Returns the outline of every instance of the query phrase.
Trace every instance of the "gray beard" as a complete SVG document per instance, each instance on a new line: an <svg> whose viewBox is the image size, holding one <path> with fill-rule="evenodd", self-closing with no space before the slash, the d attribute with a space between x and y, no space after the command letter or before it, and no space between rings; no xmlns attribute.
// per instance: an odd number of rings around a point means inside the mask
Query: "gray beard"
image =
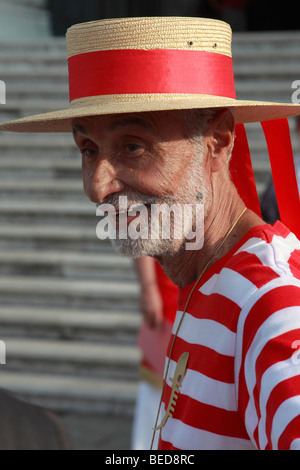
<svg viewBox="0 0 300 470"><path fill-rule="evenodd" d="M198 148L198 156L190 162L186 172L187 177L186 182L179 188L176 196L149 196L142 193L131 191L114 194L106 198L105 202L112 205L118 210L118 199L121 194L128 197L128 209L131 205L139 203L148 206L148 220L144 222L151 226L150 204L155 204L159 205L164 204L170 206L174 204L187 204L200 203L205 205L205 214L209 209L210 203L210 199L204 179L203 174L203 168L201 162L202 150ZM160 223L154 239L153 236L146 238L139 238L133 239L129 237L123 239L117 236L117 238L110 241L116 251L123 255L135 258L146 256L158 257L163 255L172 256L181 253L184 249L184 245L186 240L184 236L180 239L174 239L171 235L169 239L161 237L162 231L162 224ZM191 229L195 223L191 220ZM175 229L173 226L173 234Z"/></svg>

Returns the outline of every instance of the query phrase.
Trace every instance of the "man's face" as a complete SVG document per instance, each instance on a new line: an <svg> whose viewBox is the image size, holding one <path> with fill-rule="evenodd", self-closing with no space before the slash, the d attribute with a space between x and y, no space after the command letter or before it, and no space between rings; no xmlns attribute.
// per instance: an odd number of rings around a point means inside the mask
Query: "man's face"
<svg viewBox="0 0 300 470"><path fill-rule="evenodd" d="M200 192L203 192L202 168L195 144L188 139L186 129L179 115L167 112L111 115L76 119L73 124L75 141L82 154L82 165L84 189L88 197L97 204L112 204L117 213L142 204L145 208L143 212L144 222L139 216L139 222L144 226L151 223L151 205L196 203ZM183 240L161 239L161 226L157 237L145 239L122 239L118 238L112 242L119 251L130 256L158 255L165 251L175 252L182 244ZM138 215L126 215L125 220L123 216L121 230L127 229ZM120 196L127 196L127 208L119 206ZM117 216L117 225L122 217Z"/></svg>

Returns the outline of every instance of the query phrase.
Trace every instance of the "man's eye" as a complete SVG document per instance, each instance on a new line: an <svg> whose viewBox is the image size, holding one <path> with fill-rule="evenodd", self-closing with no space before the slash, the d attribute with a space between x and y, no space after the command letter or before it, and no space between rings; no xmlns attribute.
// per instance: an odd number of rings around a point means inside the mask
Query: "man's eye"
<svg viewBox="0 0 300 470"><path fill-rule="evenodd" d="M81 150L82 157L83 156L88 158L92 158L96 156L97 154L97 150L93 148L86 147Z"/></svg>
<svg viewBox="0 0 300 470"><path fill-rule="evenodd" d="M137 154L142 152L142 147L139 145L135 143L129 143L125 145L125 147L126 151L130 153L135 153Z"/></svg>

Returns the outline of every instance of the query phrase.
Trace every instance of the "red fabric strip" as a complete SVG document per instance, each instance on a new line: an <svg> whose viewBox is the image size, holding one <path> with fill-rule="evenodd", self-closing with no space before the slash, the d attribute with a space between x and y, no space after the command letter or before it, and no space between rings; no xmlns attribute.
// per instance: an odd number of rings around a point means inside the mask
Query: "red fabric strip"
<svg viewBox="0 0 300 470"><path fill-rule="evenodd" d="M290 447L293 440L299 438L300 420L300 416L298 415L291 421L289 423L281 435L278 441L278 450L290 450Z"/></svg>
<svg viewBox="0 0 300 470"><path fill-rule="evenodd" d="M266 408L266 435L271 446L273 441L271 440L273 424L273 419L276 412L281 404L286 400L299 395L300 380L300 376L298 375L289 378L282 382L277 385L272 391L268 400ZM298 415L297 425L297 429L292 425L293 419L287 426L288 429L290 425L290 433L288 434L283 433L281 437L280 447L278 446L281 450L289 450L291 442L295 439L300 438L300 430L299 428L300 418Z"/></svg>
<svg viewBox="0 0 300 470"><path fill-rule="evenodd" d="M237 124L235 130L236 134L234 146L230 163L230 169L232 180L236 187L240 196L248 208L254 211L257 215L261 216L260 205L256 187L250 152L248 144L246 132L243 124Z"/></svg>
<svg viewBox="0 0 300 470"><path fill-rule="evenodd" d="M168 320L172 325L176 315L177 310L178 288L166 275L163 270L161 266L158 262L155 262L155 270L157 279L157 283L163 303L163 317Z"/></svg>
<svg viewBox="0 0 300 470"><path fill-rule="evenodd" d="M290 136L289 125L287 119L282 119L278 120L266 121L261 123L265 135L268 148L273 180L277 201L281 221L299 238L300 236L300 201L294 164L293 153Z"/></svg>
<svg viewBox="0 0 300 470"><path fill-rule="evenodd" d="M261 261L256 254L248 253L242 251L242 252L235 254L230 265L230 269L236 271L241 275L259 288L265 285L270 281L279 277L279 275L269 266L264 265Z"/></svg>
<svg viewBox="0 0 300 470"><path fill-rule="evenodd" d="M185 424L192 427L219 435L243 439L250 439L244 427L239 411L231 411L201 402L187 395L180 393L179 394L174 410L173 417L181 421ZM163 402L168 404L172 389L171 387L167 385L164 393Z"/></svg>
<svg viewBox="0 0 300 470"><path fill-rule="evenodd" d="M183 352L188 351L190 352L189 361L188 365L189 369L200 373L215 380L227 383L234 383L234 357L221 354L214 350L206 346L188 343L179 337L177 336L172 354L172 360L177 362ZM171 343L174 339L174 335L172 335L168 348L167 355L169 358Z"/></svg>
<svg viewBox="0 0 300 470"><path fill-rule="evenodd" d="M114 50L89 52L70 57L68 61L69 69L69 83L70 101L78 98L101 95L116 94L162 93L205 94L235 98L234 78L231 58L222 54L199 51L179 50L156 50Z"/></svg>
<svg viewBox="0 0 300 470"><path fill-rule="evenodd" d="M169 442L165 441L160 438L158 446L158 450L181 450L175 447Z"/></svg>
<svg viewBox="0 0 300 470"><path fill-rule="evenodd" d="M199 284L198 287L194 292L189 302L188 310L188 314L198 319L210 319L223 325L228 329L235 333L236 331L238 319L239 319L240 309L235 302L217 293L211 293L208 301L208 296L199 291ZM209 274L209 278L215 274L221 271L212 269ZM182 311L185 307L185 303L182 307ZM199 305L201 305L201 311L199 311Z"/></svg>

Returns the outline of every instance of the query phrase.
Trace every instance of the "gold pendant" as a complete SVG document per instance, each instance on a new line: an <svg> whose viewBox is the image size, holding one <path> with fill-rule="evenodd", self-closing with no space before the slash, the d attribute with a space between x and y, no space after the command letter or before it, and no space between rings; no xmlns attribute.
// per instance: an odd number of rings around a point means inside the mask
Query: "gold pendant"
<svg viewBox="0 0 300 470"><path fill-rule="evenodd" d="M162 421L158 426L154 428L154 432L160 429L167 423L168 417L172 417L175 410L176 402L178 398L178 394L180 393L179 389L182 385L182 383L186 370L189 353L185 351L178 360L173 378L169 378L172 384L172 390L169 401L167 409Z"/></svg>

